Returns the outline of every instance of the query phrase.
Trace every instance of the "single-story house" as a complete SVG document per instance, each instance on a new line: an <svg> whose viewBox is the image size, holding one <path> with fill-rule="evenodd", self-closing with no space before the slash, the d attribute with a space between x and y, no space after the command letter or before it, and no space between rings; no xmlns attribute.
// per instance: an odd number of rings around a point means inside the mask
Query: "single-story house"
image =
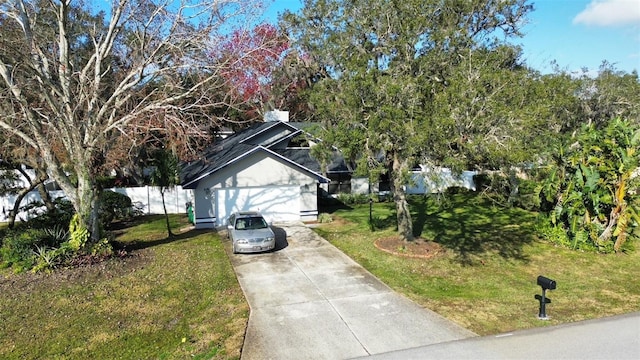
<svg viewBox="0 0 640 360"><path fill-rule="evenodd" d="M320 184L328 184L331 179L323 174L319 164L310 154L310 149L313 143L307 140L309 136L303 129L303 124L289 122L286 116L275 119L265 118L265 122L255 124L218 142L204 152L201 158L183 166L181 173L181 187L193 190L193 200L194 222L196 228L212 228L226 225L227 218L235 211L260 211L269 222L316 220L318 215L318 196ZM332 173L347 172L343 161L337 160L328 167Z"/></svg>
<svg viewBox="0 0 640 360"><path fill-rule="evenodd" d="M370 192L383 193L388 191L388 179L381 178L378 184L369 185L368 179L353 177L353 172L337 151L331 164L323 173L318 161L311 156L311 148L317 140L303 129L309 124L288 122L288 113L276 111L268 113L264 122L255 124L241 131L219 140L202 154L201 158L183 166L181 173L181 184L183 189L192 189L192 203L196 228L213 228L226 225L227 218L235 211L260 211L268 221L312 221L318 218L318 196L333 196L340 193L355 193L366 194ZM405 189L408 194L421 194L441 191L450 186L462 186L475 190L473 179L474 171L455 176L447 169L430 170L421 166L413 171L413 180Z"/></svg>

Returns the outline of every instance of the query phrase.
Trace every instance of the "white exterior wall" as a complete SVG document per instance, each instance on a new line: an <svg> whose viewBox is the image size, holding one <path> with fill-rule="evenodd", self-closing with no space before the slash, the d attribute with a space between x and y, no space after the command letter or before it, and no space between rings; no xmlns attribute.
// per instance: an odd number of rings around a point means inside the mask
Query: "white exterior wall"
<svg viewBox="0 0 640 360"><path fill-rule="evenodd" d="M256 153L241 160L226 168L220 170L214 175L201 180L194 192L195 203L196 227L207 228L223 225L224 219L217 219L215 194L217 189L228 188L259 187L286 186L297 185L300 189L300 211L302 220L317 219L317 180L309 176L281 160L270 156L265 153Z"/></svg>

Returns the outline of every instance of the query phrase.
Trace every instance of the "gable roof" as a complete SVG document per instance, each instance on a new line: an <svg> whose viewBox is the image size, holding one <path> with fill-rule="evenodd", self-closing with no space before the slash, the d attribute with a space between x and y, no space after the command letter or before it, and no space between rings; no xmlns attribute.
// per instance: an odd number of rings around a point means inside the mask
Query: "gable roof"
<svg viewBox="0 0 640 360"><path fill-rule="evenodd" d="M279 121L275 121L271 122L260 123L255 129L250 128L246 130L254 130L252 131L242 131L236 135L242 138L239 142L256 145L261 145L267 147L281 138L289 136L294 133L300 133L299 129L287 123ZM270 135L269 141L260 141L259 136L263 135Z"/></svg>
<svg viewBox="0 0 640 360"><path fill-rule="evenodd" d="M264 152L269 156L281 159L299 170L317 178L322 184L330 180L321 174L320 165L310 156L309 149L284 149L276 150L268 147L279 142L284 138L289 138L303 132L298 128L289 123L274 121L272 122L257 123L242 131L234 134L207 149L201 159L184 165L181 172L181 183L184 188L195 188L200 180L240 160L258 152Z"/></svg>
<svg viewBox="0 0 640 360"><path fill-rule="evenodd" d="M288 148L284 149L273 149L271 150L299 164L316 172L322 172L321 165L311 154L311 150L308 148ZM352 172L347 166L343 158L336 152L332 162L328 165L327 170L328 173L350 173Z"/></svg>

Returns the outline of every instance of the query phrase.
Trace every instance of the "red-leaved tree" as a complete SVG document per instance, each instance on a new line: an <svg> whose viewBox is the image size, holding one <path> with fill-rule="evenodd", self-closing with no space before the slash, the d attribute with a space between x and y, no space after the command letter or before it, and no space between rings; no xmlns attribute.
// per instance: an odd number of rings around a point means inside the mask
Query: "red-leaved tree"
<svg viewBox="0 0 640 360"><path fill-rule="evenodd" d="M244 113L240 115L239 120L248 121L261 118L265 111L283 106L280 100L273 96L274 73L280 68L289 46L288 38L279 32L277 28L270 24L262 23L249 30L238 30L232 33L222 45L212 55L216 60L229 64L222 75L229 84L235 98L234 103L240 104Z"/></svg>

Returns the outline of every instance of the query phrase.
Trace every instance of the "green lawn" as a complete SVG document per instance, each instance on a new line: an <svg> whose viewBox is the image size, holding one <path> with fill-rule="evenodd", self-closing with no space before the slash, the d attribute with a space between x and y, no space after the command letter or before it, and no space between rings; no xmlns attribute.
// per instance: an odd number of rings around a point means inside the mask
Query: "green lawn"
<svg viewBox="0 0 640 360"><path fill-rule="evenodd" d="M135 225L123 230L116 240L132 250L129 257L114 259L100 264L56 271L51 274L27 274L13 275L6 272L0 276L0 359L105 359L109 358L148 359L180 359L239 358L249 310L222 244L217 235L209 231L187 231L170 240L166 238L165 222L162 216L144 217ZM174 232L185 224L185 216L172 216Z"/></svg>
<svg viewBox="0 0 640 360"><path fill-rule="evenodd" d="M167 239L162 216L146 217L119 232L117 240L130 250L130 256L80 268L58 270L51 274L12 274L7 270L0 275L0 358L7 359L100 359L117 357L143 359L239 358L249 311L219 236L209 231L185 231L173 239ZM377 238L393 235L394 212L392 203L374 204L373 218L376 231L369 230L369 205L333 211L332 215L337 221L319 226L318 232L385 282L406 296L480 334L490 334L606 316L640 310L640 283L636 278L640 265L639 253L603 255L566 250L537 240L534 233L535 215L524 211L498 208L474 195L455 195L445 205L415 197L412 204L415 226L422 237L433 239L448 250L443 255L430 259L415 259L386 254L373 246ZM535 278L541 274L557 280L558 289L547 293L552 300L547 310L550 321L537 320L538 305L533 295L541 292ZM184 216L172 216L172 228L178 229L186 225Z"/></svg>
<svg viewBox="0 0 640 360"><path fill-rule="evenodd" d="M607 255L579 252L557 247L537 239L534 230L536 214L517 209L506 209L493 206L488 200L473 194L457 194L443 204L423 197L412 198L411 204L415 229L422 237L436 241L447 249L446 254L430 259L416 259L387 254L373 247L376 239L394 234L395 213L393 203L374 203L373 215L374 231L369 228L369 205L363 205L332 211L334 222L321 225L316 231L393 288L419 303L479 334L486 335L540 326L546 326L636 311L640 311L640 281L636 280L640 269L640 256L637 251L632 253ZM535 281L538 275L544 275L557 281L557 289L546 293L553 302L546 307L550 321L537 320L538 302L533 296L541 292Z"/></svg>

